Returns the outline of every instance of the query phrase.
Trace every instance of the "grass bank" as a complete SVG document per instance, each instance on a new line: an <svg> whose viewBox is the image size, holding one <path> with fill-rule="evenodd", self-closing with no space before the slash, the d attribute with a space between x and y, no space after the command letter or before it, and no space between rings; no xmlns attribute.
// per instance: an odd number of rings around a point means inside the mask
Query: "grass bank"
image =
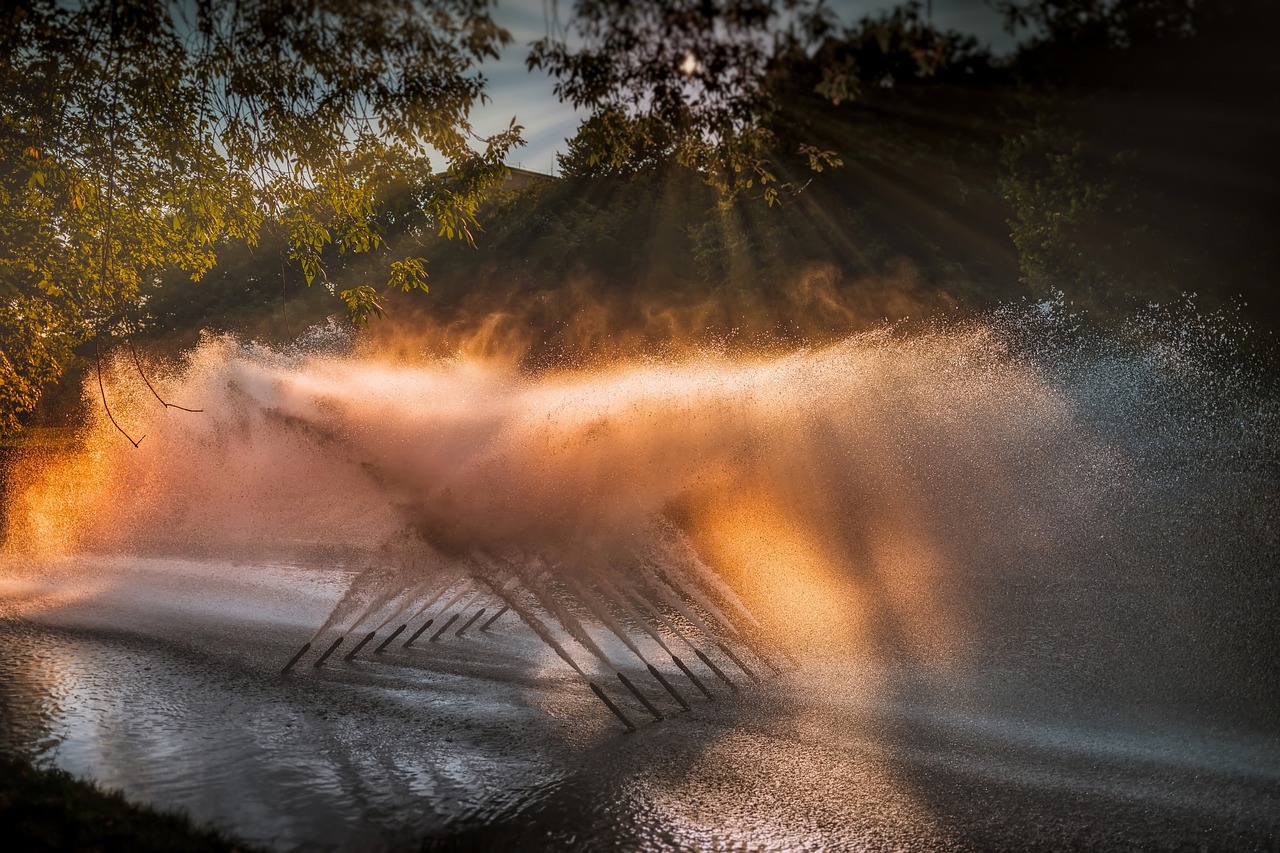
<svg viewBox="0 0 1280 853"><path fill-rule="evenodd" d="M249 851L255 849L212 829L196 827L186 815L162 812L128 802L121 793L101 790L95 783L80 780L63 771L38 768L24 758L0 754L0 838L5 839L5 849L12 851Z"/></svg>

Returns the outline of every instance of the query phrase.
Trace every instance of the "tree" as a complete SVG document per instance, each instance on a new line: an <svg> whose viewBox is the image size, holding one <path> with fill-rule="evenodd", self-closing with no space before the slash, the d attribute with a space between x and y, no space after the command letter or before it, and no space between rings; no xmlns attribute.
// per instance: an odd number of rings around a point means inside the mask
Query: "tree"
<svg viewBox="0 0 1280 853"><path fill-rule="evenodd" d="M628 163L667 154L682 166L696 169L727 198L757 187L768 204L776 202L785 186L775 169L776 138L769 125L778 112L780 88L771 77L786 75L796 54L806 54L833 30L834 18L819 0L576 0L568 26L534 44L527 61L531 69L545 69L559 79L554 91L563 100L590 112L569 159L576 171L601 167L606 171L626 171ZM805 145L792 152L817 171L839 164L834 152Z"/></svg>
<svg viewBox="0 0 1280 853"><path fill-rule="evenodd" d="M1272 91L1280 66L1273 43L1276 27L1280 22L1280 2L1273 0L1100 0L998 0L995 4L1011 33L1025 32L1014 60L1021 74L1029 80L1087 88L1103 88L1137 84L1148 90L1183 94L1208 86L1224 94L1267 98Z"/></svg>
<svg viewBox="0 0 1280 853"><path fill-rule="evenodd" d="M19 0L0 9L0 430L12 431L80 344L125 326L141 284L176 266L197 279L214 264L216 249L231 239L256 243L266 228L276 231L308 281L325 278L326 254L369 251L381 241L375 214L379 198L398 185L430 187L420 198L426 218L445 236L468 238L483 189L502 175L504 155L521 142L518 125L483 140L473 133L469 113L485 96L478 65L511 39L490 17L491 0L240 0L234 4L208 0ZM422 259L406 258L388 270L391 283L405 290L426 288ZM340 293L356 321L380 310L373 287L359 284Z"/></svg>

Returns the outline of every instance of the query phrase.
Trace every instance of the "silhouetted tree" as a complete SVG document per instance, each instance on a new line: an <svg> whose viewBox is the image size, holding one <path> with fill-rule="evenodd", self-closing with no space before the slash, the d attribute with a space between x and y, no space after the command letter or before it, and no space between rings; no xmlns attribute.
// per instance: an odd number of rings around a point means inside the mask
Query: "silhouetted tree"
<svg viewBox="0 0 1280 853"><path fill-rule="evenodd" d="M307 281L325 277L324 251L365 252L381 240L374 212L379 199L397 182L434 188L419 200L426 215L443 234L466 236L483 188L502 173L504 155L521 140L517 126L477 143L468 118L484 89L476 65L510 39L489 15L490 0L336 3L319 0L243 0L237 3L165 0L19 0L0 9L0 427L10 431L79 343L108 329L135 300L140 283L173 266L199 278L214 262L216 248L225 240L257 241L264 223L274 223ZM340 294L357 320L378 309L373 287L356 284ZM390 279L401 288L426 287L420 260L405 259L390 270ZM445 173L432 183L431 149L441 155Z"/></svg>

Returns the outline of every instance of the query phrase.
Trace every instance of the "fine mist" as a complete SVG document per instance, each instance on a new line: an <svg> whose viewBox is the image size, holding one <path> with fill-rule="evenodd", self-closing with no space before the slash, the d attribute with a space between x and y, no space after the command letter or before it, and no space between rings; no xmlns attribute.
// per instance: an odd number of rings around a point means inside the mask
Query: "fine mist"
<svg viewBox="0 0 1280 853"><path fill-rule="evenodd" d="M78 450L63 457L24 460L7 510L8 552L47 556L88 552L324 561L366 569L326 623L347 631L395 597L405 605L469 576L500 591L505 578L521 576L547 608L563 590L620 589L664 571L698 578L777 648L804 656L838 654L966 672L1002 665L1048 668L1064 696L1083 690L1167 702L1170 683L1195 693L1212 688L1218 704L1252 720L1276 690L1253 677L1273 650L1268 625L1274 610L1276 528L1276 396L1227 352L1214 319L1154 315L1108 337L1080 331L1058 305L1048 304L948 326L881 329L817 348L756 355L706 353L674 360L636 358L590 369L529 372L502 358L455 357L410 364L320 338L285 353L228 338L208 338L172 373L151 378L165 397L204 412L164 410L123 360L105 378L115 414L145 438L136 450L116 433L99 406ZM1183 643L1152 627L1174 625Z"/></svg>

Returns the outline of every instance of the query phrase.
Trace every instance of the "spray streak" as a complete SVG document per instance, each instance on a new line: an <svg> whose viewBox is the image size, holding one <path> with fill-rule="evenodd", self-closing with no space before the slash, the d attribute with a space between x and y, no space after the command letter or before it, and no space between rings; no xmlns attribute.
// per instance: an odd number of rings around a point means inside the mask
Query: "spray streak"
<svg viewBox="0 0 1280 853"><path fill-rule="evenodd" d="M516 613L527 626L549 647L576 672L585 679L587 676L585 672L535 614L516 602L514 596L503 589L490 584L491 588L510 610Z"/></svg>
<svg viewBox="0 0 1280 853"><path fill-rule="evenodd" d="M780 355L620 363L589 370L532 374L468 357L408 367L377 358L277 353L227 340L207 340L180 373L153 378L163 396L203 401L205 414L161 421L147 388L130 386L132 371L105 369L108 391L149 439L141 448L122 447L104 416L68 458L18 467L6 519L9 550L33 552L213 553L237 558L330 560L335 567L367 566L310 641L315 645L335 626L390 625L421 599L415 618L447 598L442 614L482 583L581 674L547 623L559 626L604 665L614 667L578 615L588 610L639 655L640 648L608 611L613 602L664 648L673 634L711 665L695 632L740 665L748 649L768 665L775 649L897 651L917 659L952 664L981 627L965 624L970 610L940 593L954 571L1025 571L1047 553L1098 556L1098 541L1126 541L1126 565L1177 557L1114 519L1178 518L1179 506L1160 497L1246 464L1263 473L1276 463L1265 437L1277 421L1274 394L1198 355L1184 329L1143 347L1080 336L1050 310L909 336L884 331Z"/></svg>
<svg viewBox="0 0 1280 853"><path fill-rule="evenodd" d="M631 617L632 621L646 633L669 655L673 654L671 650L663 638L635 608L626 598L611 578L604 576L601 581L610 593L613 600Z"/></svg>
<svg viewBox="0 0 1280 853"><path fill-rule="evenodd" d="M623 628L607 611L602 601L573 575L566 573L565 578L567 584L571 589L575 598L585 604L602 624L621 640L628 649L643 663L647 665L648 661L637 645L633 642Z"/></svg>
<svg viewBox="0 0 1280 853"><path fill-rule="evenodd" d="M406 621L412 621L424 614L452 588L455 582L453 578L442 579L437 577L430 579L427 583L427 588L436 590L430 594L418 608Z"/></svg>

